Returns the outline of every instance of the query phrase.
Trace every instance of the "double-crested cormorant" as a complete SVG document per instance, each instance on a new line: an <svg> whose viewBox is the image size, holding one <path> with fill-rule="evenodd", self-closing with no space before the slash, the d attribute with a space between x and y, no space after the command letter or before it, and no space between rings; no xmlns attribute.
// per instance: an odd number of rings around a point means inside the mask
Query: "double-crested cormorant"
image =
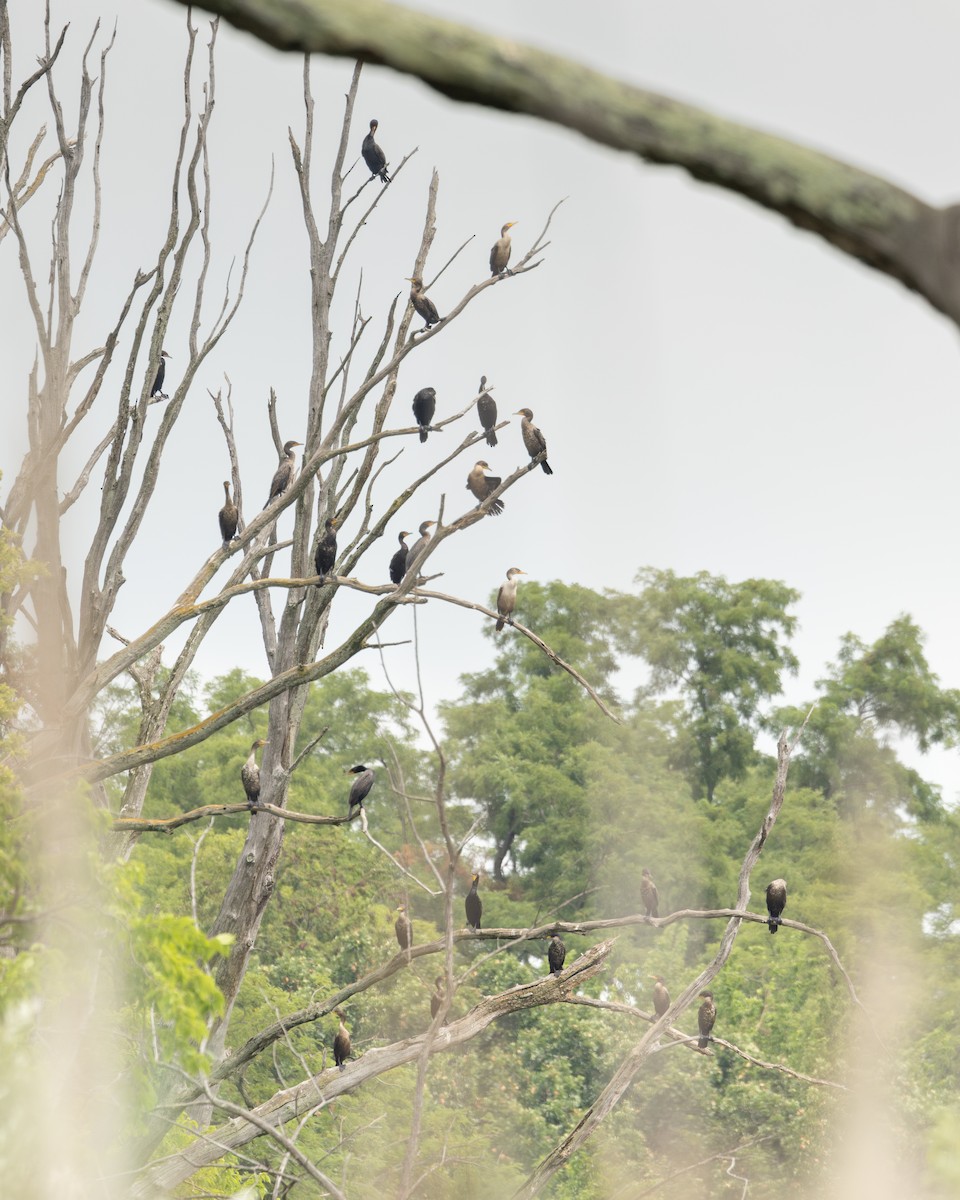
<svg viewBox="0 0 960 1200"><path fill-rule="evenodd" d="M477 412L481 425L484 430L487 444L491 447L496 447L498 439L493 428L497 422L498 412L496 402L490 394L485 391L487 379L482 375L479 387L481 394L477 402Z"/></svg>
<svg viewBox="0 0 960 1200"><path fill-rule="evenodd" d="M411 282L410 300L415 310L425 322L425 331L442 320L434 303L425 294L423 288L423 281L421 277L409 277L407 281Z"/></svg>
<svg viewBox="0 0 960 1200"><path fill-rule="evenodd" d="M342 1072L345 1068L345 1064L351 1053L351 1039L344 1022L344 1013L338 1008L335 1012L339 1019L339 1027L333 1042L333 1050L335 1064Z"/></svg>
<svg viewBox="0 0 960 1200"><path fill-rule="evenodd" d="M522 415L521 430L524 445L531 459L535 458L546 451L547 445L544 437L540 429L532 423L533 413L529 408L523 408L513 415ZM544 473L550 474L554 473L545 457L540 464Z"/></svg>
<svg viewBox="0 0 960 1200"><path fill-rule="evenodd" d="M487 498L501 483L501 478L485 474L490 468L487 462L480 460L474 466L468 474L466 487L470 490L476 499L482 504ZM491 515L498 515L504 510L504 502L497 497L490 505L487 511Z"/></svg>
<svg viewBox="0 0 960 1200"><path fill-rule="evenodd" d="M473 874L472 879L472 886L465 898L465 910L467 925L479 931L481 926L482 902L478 894L479 874Z"/></svg>
<svg viewBox="0 0 960 1200"><path fill-rule="evenodd" d="M518 581L515 576L526 573L521 569L514 566L507 570L506 580L500 587L497 598L497 608L499 615L495 628L498 632L502 630L506 621L511 620L516 604Z"/></svg>
<svg viewBox="0 0 960 1200"><path fill-rule="evenodd" d="M548 961L551 973L555 975L559 975L563 967L566 955L566 946L557 934L552 934L548 950Z"/></svg>
<svg viewBox="0 0 960 1200"><path fill-rule="evenodd" d="M264 508L268 507L273 501L282 496L292 483L295 472L296 455L293 448L303 445L294 439L285 443L283 449L283 455L271 482L269 496Z"/></svg>
<svg viewBox="0 0 960 1200"><path fill-rule="evenodd" d="M782 921L781 915L786 905L787 899L787 887L785 879L779 878L769 883L766 889L766 904L769 916L768 927L771 934L775 934Z"/></svg>
<svg viewBox="0 0 960 1200"><path fill-rule="evenodd" d="M369 131L363 139L361 151L363 159L371 173L371 177L378 176L384 184L390 183L391 179L386 169L387 160L381 148L374 139L378 126L378 120L370 120Z"/></svg>
<svg viewBox="0 0 960 1200"><path fill-rule="evenodd" d="M161 350L161 355L157 371L150 393L150 398L168 399L168 397L163 393L162 388L165 376L165 359L172 357L165 350Z"/></svg>
<svg viewBox="0 0 960 1200"><path fill-rule="evenodd" d="M406 567L408 571L423 557L432 538L429 528L437 523L432 520L421 522L419 529L419 538L409 550L406 561Z"/></svg>
<svg viewBox="0 0 960 1200"><path fill-rule="evenodd" d="M374 771L362 764L349 768L345 768L345 772L356 776L351 786L349 797L348 815L352 815L354 808L362 808L364 800L372 788L374 780Z"/></svg>
<svg viewBox="0 0 960 1200"><path fill-rule="evenodd" d="M645 911L645 917L658 917L658 890L653 880L649 869L643 868L640 886L641 898Z"/></svg>
<svg viewBox="0 0 960 1200"><path fill-rule="evenodd" d="M219 514L219 524L224 548L236 537L239 518L239 512L237 507L233 502L230 491L231 485L229 481L224 481L225 503Z"/></svg>
<svg viewBox="0 0 960 1200"><path fill-rule="evenodd" d="M508 222L502 226L500 238L496 241L491 249L489 263L492 276L502 275L506 270L511 254L512 244L507 232L518 222Z"/></svg>
<svg viewBox="0 0 960 1200"><path fill-rule="evenodd" d="M256 751L266 745L265 739L258 739L252 744L248 758L242 767L240 773L248 804L251 809L258 806L261 788L261 772L256 760Z"/></svg>
<svg viewBox="0 0 960 1200"><path fill-rule="evenodd" d="M436 977L434 991L430 999L431 1018L435 1018L445 1000L445 978L443 975Z"/></svg>
<svg viewBox="0 0 960 1200"><path fill-rule="evenodd" d="M655 981L652 995L654 1008L657 1017L662 1016L668 1009L670 1005L670 997L662 975L653 975L649 977Z"/></svg>
<svg viewBox="0 0 960 1200"><path fill-rule="evenodd" d="M337 555L337 546L336 529L337 523L335 518L327 518L325 522L325 531L318 542L315 554L315 564L316 572L320 579L317 586L321 586L325 577L332 569L335 563Z"/></svg>
<svg viewBox="0 0 960 1200"><path fill-rule="evenodd" d="M400 544L399 548L392 557L389 566L389 575L392 583L399 586L405 574L408 556L408 548L404 539L411 536L410 531L400 531L398 539Z"/></svg>
<svg viewBox="0 0 960 1200"><path fill-rule="evenodd" d="M407 913L405 904L400 904L397 909L398 915L395 924L395 931L397 940L401 950L407 950L413 945L413 938L412 923Z"/></svg>
<svg viewBox="0 0 960 1200"><path fill-rule="evenodd" d="M699 996L704 999L698 1011L698 1024L699 1032L698 1047L704 1050L710 1040L710 1036L716 1020L716 1007L713 1000L713 995L711 991L702 991Z"/></svg>
<svg viewBox="0 0 960 1200"><path fill-rule="evenodd" d="M421 443L427 441L429 429L436 410L436 390L431 387L425 387L416 393L413 399L412 406L415 419L420 427L419 437Z"/></svg>

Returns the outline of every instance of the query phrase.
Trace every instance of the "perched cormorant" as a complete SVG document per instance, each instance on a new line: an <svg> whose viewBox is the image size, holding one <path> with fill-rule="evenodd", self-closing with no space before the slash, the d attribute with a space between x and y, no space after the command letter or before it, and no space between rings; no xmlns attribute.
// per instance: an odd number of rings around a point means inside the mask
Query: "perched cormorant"
<svg viewBox="0 0 960 1200"><path fill-rule="evenodd" d="M231 485L229 481L224 481L225 503L219 514L219 524L224 548L229 545L236 535L239 518L238 508L233 502L230 491Z"/></svg>
<svg viewBox="0 0 960 1200"><path fill-rule="evenodd" d="M292 483L295 472L296 455L293 448L303 445L294 439L285 443L283 449L283 455L271 482L269 496L264 508L268 507L276 499L283 495Z"/></svg>
<svg viewBox="0 0 960 1200"><path fill-rule="evenodd" d="M161 350L161 355L157 371L150 393L150 398L168 399L168 397L163 393L162 388L165 376L165 367L166 365L164 360L171 357L165 350Z"/></svg>
<svg viewBox="0 0 960 1200"><path fill-rule="evenodd" d="M356 776L351 786L349 797L348 815L352 815L354 808L362 808L364 800L372 788L374 780L374 771L362 764L349 768L345 768L345 773L350 773Z"/></svg>
<svg viewBox="0 0 960 1200"><path fill-rule="evenodd" d="M261 788L261 773L256 761L256 751L266 745L265 739L258 739L252 744L248 758L242 767L240 773L248 804L251 809L258 806Z"/></svg>
<svg viewBox="0 0 960 1200"><path fill-rule="evenodd" d="M490 469L487 462L480 460L474 466L468 474L466 487L470 490L476 499L482 504L487 498L501 483L501 478L492 475L488 476L485 472ZM504 509L504 502L497 497L487 509L489 515L499 515Z"/></svg>
<svg viewBox="0 0 960 1200"><path fill-rule="evenodd" d="M395 931L397 940L401 950L407 950L413 945L413 938L412 923L407 913L405 904L400 904L397 909L398 914L395 924Z"/></svg>
<svg viewBox="0 0 960 1200"><path fill-rule="evenodd" d="M434 1019L445 1001L445 978L443 975L436 977L434 991L430 999L431 1017Z"/></svg>
<svg viewBox="0 0 960 1200"><path fill-rule="evenodd" d="M423 281L421 277L408 277L407 281L411 282L410 300L415 310L425 322L424 332L425 331L442 320L434 303L425 294L423 288Z"/></svg>
<svg viewBox="0 0 960 1200"><path fill-rule="evenodd" d="M375 136L379 122L375 119L370 121L369 130L362 143L361 153L366 164L371 173L371 177L378 176L384 184L390 183L391 179L386 169L387 161L381 148L375 140Z"/></svg>
<svg viewBox="0 0 960 1200"><path fill-rule="evenodd" d="M522 416L521 431L524 445L531 459L546 451L547 445L544 437L540 429L532 423L533 413L529 408L524 408L513 414ZM543 459L540 465L545 473L552 474L553 472L547 460Z"/></svg>
<svg viewBox="0 0 960 1200"><path fill-rule="evenodd" d="M645 911L645 917L658 917L658 891L648 868L643 868L640 886L641 898Z"/></svg>
<svg viewBox="0 0 960 1200"><path fill-rule="evenodd" d="M557 934L552 934L548 950L548 960L551 972L555 975L559 975L563 967L566 955L566 946Z"/></svg>
<svg viewBox="0 0 960 1200"><path fill-rule="evenodd" d="M766 889L766 904L769 916L768 927L771 934L775 934L782 921L781 915L786 905L787 899L787 887L785 879L779 878L769 883Z"/></svg>
<svg viewBox="0 0 960 1200"><path fill-rule="evenodd" d="M670 1005L670 997L662 975L653 975L649 977L655 981L652 995L654 1008L657 1017L662 1016L666 1012Z"/></svg>
<svg viewBox="0 0 960 1200"><path fill-rule="evenodd" d="M467 925L479 931L481 926L482 902L478 894L479 874L473 874L472 879L472 886L465 898L465 910Z"/></svg>
<svg viewBox="0 0 960 1200"><path fill-rule="evenodd" d="M400 531L398 539L400 544L399 548L392 557L389 566L389 575L392 583L399 586L405 574L408 556L408 548L404 540L411 535L410 531Z"/></svg>
<svg viewBox="0 0 960 1200"><path fill-rule="evenodd" d="M344 1013L338 1008L335 1012L339 1019L339 1027L333 1043L333 1049L335 1064L342 1072L345 1068L345 1064L351 1053L351 1039L344 1022Z"/></svg>
<svg viewBox="0 0 960 1200"><path fill-rule="evenodd" d="M699 1032L698 1047L704 1050L710 1040L710 1036L716 1020L716 1007L713 1000L713 994L709 991L703 991L698 995L704 1000L698 1011L698 1024Z"/></svg>
<svg viewBox="0 0 960 1200"><path fill-rule="evenodd" d="M419 529L419 538L409 550L406 561L406 569L409 570L423 557L432 538L429 528L437 523L432 520L421 522Z"/></svg>
<svg viewBox="0 0 960 1200"><path fill-rule="evenodd" d="M419 437L421 443L426 442L431 423L436 409L436 390L431 387L425 387L416 393L413 399L412 406L415 419L420 427Z"/></svg>
<svg viewBox="0 0 960 1200"><path fill-rule="evenodd" d="M495 628L498 632L502 630L506 621L511 620L516 604L518 581L515 576L526 573L521 568L512 567L507 571L506 580L500 587L497 598L497 608L499 615Z"/></svg>
<svg viewBox="0 0 960 1200"><path fill-rule="evenodd" d="M518 222L508 222L502 226L500 238L496 241L491 249L489 263L492 276L501 275L505 273L511 254L512 244L507 232Z"/></svg>
<svg viewBox="0 0 960 1200"><path fill-rule="evenodd" d="M496 447L498 439L493 428L497 422L497 407L496 402L490 394L485 391L487 379L482 375L479 387L481 394L477 402L477 412L481 425L485 432L487 444L491 447Z"/></svg>
<svg viewBox="0 0 960 1200"><path fill-rule="evenodd" d="M317 586L321 586L324 581L324 577L332 570L337 557L336 518L328 518L325 522L325 532L318 542L315 555L315 569L320 579Z"/></svg>

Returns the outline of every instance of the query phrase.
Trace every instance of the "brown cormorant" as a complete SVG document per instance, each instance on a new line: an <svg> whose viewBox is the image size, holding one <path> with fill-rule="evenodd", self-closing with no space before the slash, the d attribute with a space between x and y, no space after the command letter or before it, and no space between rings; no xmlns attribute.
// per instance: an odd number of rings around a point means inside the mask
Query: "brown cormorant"
<svg viewBox="0 0 960 1200"><path fill-rule="evenodd" d="M342 1072L345 1068L345 1064L351 1053L351 1039L344 1022L344 1013L338 1008L335 1012L339 1019L339 1027L333 1043L333 1050L335 1064Z"/></svg>
<svg viewBox="0 0 960 1200"><path fill-rule="evenodd" d="M420 428L419 437L421 443L426 442L431 423L436 409L436 393L433 387L425 387L416 393L413 399L412 406L415 418Z"/></svg>
<svg viewBox="0 0 960 1200"><path fill-rule="evenodd" d="M500 587L497 598L497 608L499 615L495 628L498 632L502 630L506 621L511 620L516 604L518 581L515 576L526 573L521 569L514 566L507 570L506 580Z"/></svg>
<svg viewBox="0 0 960 1200"><path fill-rule="evenodd" d="M641 898L645 911L645 917L658 917L658 890L651 876L649 869L643 868L640 886Z"/></svg>
<svg viewBox="0 0 960 1200"><path fill-rule="evenodd" d="M657 1017L662 1016L666 1012L670 1005L670 997L662 975L653 975L649 977L655 981L652 995L654 1008Z"/></svg>
<svg viewBox="0 0 960 1200"><path fill-rule="evenodd" d="M486 376L482 376L480 382L479 389L482 394L477 401L477 412L481 425L484 430L487 444L492 447L496 447L498 439L493 428L497 422L498 411L496 403L492 396L486 391Z"/></svg>
<svg viewBox="0 0 960 1200"><path fill-rule="evenodd" d="M412 923L407 913L405 904L400 904L397 909L398 915L395 924L395 931L397 940L401 950L408 950L413 944L413 938Z"/></svg>
<svg viewBox="0 0 960 1200"><path fill-rule="evenodd" d="M248 758L242 767L240 773L248 804L251 809L258 806L261 788L261 773L256 761L256 752L268 743L263 739L258 739L252 744Z"/></svg>
<svg viewBox="0 0 960 1200"><path fill-rule="evenodd" d="M698 1011L698 1024L699 1032L698 1047L704 1050L710 1040L710 1036L716 1020L716 1007L713 1000L713 995L711 991L702 991L699 996L704 999Z"/></svg>
<svg viewBox="0 0 960 1200"><path fill-rule="evenodd" d="M512 244L507 232L518 222L508 222L502 226L500 238L494 244L490 252L489 264L492 276L504 275L511 255Z"/></svg>
<svg viewBox="0 0 960 1200"><path fill-rule="evenodd" d="M432 326L442 321L434 302L426 296L423 289L423 281L421 277L408 277L407 281L411 282L410 300L415 310L425 322L424 332Z"/></svg>
<svg viewBox="0 0 960 1200"><path fill-rule="evenodd" d="M348 814L352 816L354 808L362 808L364 800L372 788L374 780L374 771L362 764L349 768L344 768L345 772L356 776L351 786L349 798Z"/></svg>
<svg viewBox="0 0 960 1200"><path fill-rule="evenodd" d="M409 570L423 557L432 538L429 528L437 523L432 520L421 522L419 529L419 538L409 550L406 561L406 569Z"/></svg>
<svg viewBox="0 0 960 1200"><path fill-rule="evenodd" d="M488 476L485 472L490 469L487 462L480 460L474 466L468 474L466 487L470 490L476 499L482 504L488 497L501 483L501 478L492 475ZM504 509L504 502L497 497L490 505L487 510L490 515L499 515Z"/></svg>
<svg viewBox="0 0 960 1200"><path fill-rule="evenodd" d="M378 120L370 120L369 131L363 140L361 150L362 156L371 174L371 178L378 176L384 184L390 183L391 179L386 169L387 161L381 148L374 139L378 126Z"/></svg>
<svg viewBox="0 0 960 1200"><path fill-rule="evenodd" d="M434 1019L445 1001L445 978L443 975L436 977L434 991L430 999L431 1017Z"/></svg>
<svg viewBox="0 0 960 1200"><path fill-rule="evenodd" d="M285 443L283 449L283 455L271 482L269 496L264 508L268 507L273 501L282 496L292 483L295 472L296 455L293 448L303 445L294 439Z"/></svg>
<svg viewBox="0 0 960 1200"><path fill-rule="evenodd" d="M775 934L782 921L781 915L786 905L787 899L787 887L785 879L779 878L769 883L766 889L766 904L769 916L768 927L771 934Z"/></svg>
<svg viewBox="0 0 960 1200"><path fill-rule="evenodd" d="M399 586L405 574L408 556L408 548L404 540L411 535L410 531L400 531L398 539L400 544L399 548L392 557L389 566L389 575L392 583Z"/></svg>
<svg viewBox="0 0 960 1200"><path fill-rule="evenodd" d="M481 929L482 902L478 894L479 874L473 874L472 879L472 886L465 898L465 908L467 925L477 930Z"/></svg>
<svg viewBox="0 0 960 1200"><path fill-rule="evenodd" d="M161 350L161 355L157 371L150 393L150 398L167 399L167 395L163 393L162 388L165 376L165 367L166 365L164 360L171 357L165 350Z"/></svg>
<svg viewBox="0 0 960 1200"><path fill-rule="evenodd" d="M552 934L548 950L548 960L551 972L555 975L559 975L562 970L566 955L566 946L557 934Z"/></svg>
<svg viewBox="0 0 960 1200"><path fill-rule="evenodd" d="M524 408L513 414L522 416L521 429L524 445L531 459L545 452L547 447L545 439L540 429L532 423L533 412L528 408ZM553 474L552 469L545 458L540 464L545 474Z"/></svg>
<svg viewBox="0 0 960 1200"><path fill-rule="evenodd" d="M224 481L225 503L219 514L219 524L224 548L236 537L239 518L238 508L233 502L230 491L231 485L229 481Z"/></svg>
<svg viewBox="0 0 960 1200"><path fill-rule="evenodd" d="M325 532L319 540L315 551L315 566L316 572L320 579L317 586L321 586L324 581L324 577L332 570L337 557L336 518L328 518L325 522Z"/></svg>

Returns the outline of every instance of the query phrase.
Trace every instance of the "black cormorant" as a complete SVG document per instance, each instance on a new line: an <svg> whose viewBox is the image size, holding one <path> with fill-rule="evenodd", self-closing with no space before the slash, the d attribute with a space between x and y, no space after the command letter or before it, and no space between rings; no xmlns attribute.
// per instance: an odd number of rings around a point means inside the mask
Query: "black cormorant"
<svg viewBox="0 0 960 1200"><path fill-rule="evenodd" d="M526 573L521 569L514 566L507 570L506 580L500 587L497 598L497 609L499 616L495 628L498 632L502 630L506 621L511 620L516 604L518 581L515 576Z"/></svg>
<svg viewBox="0 0 960 1200"><path fill-rule="evenodd" d="M518 222L508 222L502 226L500 238L496 241L491 249L489 261L492 276L502 275L506 270L510 258L512 246L508 231Z"/></svg>
<svg viewBox="0 0 960 1200"><path fill-rule="evenodd" d="M472 886L465 898L465 910L467 925L479 931L481 926L482 902L478 894L479 874L473 874L472 879Z"/></svg>
<svg viewBox="0 0 960 1200"><path fill-rule="evenodd" d="M654 1008L657 1017L662 1016L668 1009L670 1005L670 997L662 975L653 975L649 977L655 981L652 995Z"/></svg>
<svg viewBox="0 0 960 1200"><path fill-rule="evenodd" d="M364 800L372 788L374 780L374 771L362 764L345 769L345 773L350 773L356 776L351 786L349 798L348 814L352 816L354 808L362 808Z"/></svg>
<svg viewBox="0 0 960 1200"><path fill-rule="evenodd" d="M400 531L398 539L400 544L398 549L392 557L389 566L389 574L391 582L398 586L401 582L406 572L406 567L408 556L408 548L404 540L411 535L410 531Z"/></svg>
<svg viewBox="0 0 960 1200"><path fill-rule="evenodd" d="M378 176L384 184L390 183L391 179L386 169L387 161L381 148L374 139L378 126L378 120L370 120L369 131L363 139L361 151L363 159L371 173L371 177Z"/></svg>
<svg viewBox="0 0 960 1200"><path fill-rule="evenodd" d="M474 466L468 474L466 486L481 504L501 484L501 478L485 474L490 469L489 464L480 459ZM489 515L498 515L504 510L504 502L498 498L489 505L488 510Z"/></svg>
<svg viewBox="0 0 960 1200"><path fill-rule="evenodd" d="M264 508L268 507L273 501L282 496L292 483L295 472L296 455L293 448L303 445L294 439L285 443L283 449L283 455L271 482L269 496Z"/></svg>
<svg viewBox="0 0 960 1200"><path fill-rule="evenodd" d="M219 513L219 525L224 547L228 546L236 535L239 518L238 508L233 502L230 491L231 485L229 481L224 481L225 503Z"/></svg>
<svg viewBox="0 0 960 1200"><path fill-rule="evenodd" d="M555 975L559 975L563 967L566 955L566 946L557 934L552 934L548 950L548 960L551 972Z"/></svg>
<svg viewBox="0 0 960 1200"><path fill-rule="evenodd" d="M165 376L165 359L172 357L165 350L161 350L161 356L155 378L150 393L150 398L168 399L168 397L163 393L162 388Z"/></svg>
<svg viewBox="0 0 960 1200"><path fill-rule="evenodd" d="M259 803L261 787L261 773L256 761L256 751L266 745L265 739L258 739L252 744L248 758L242 767L240 773L248 804L250 808L256 807Z"/></svg>
<svg viewBox="0 0 960 1200"><path fill-rule="evenodd" d="M315 566L316 572L320 579L317 586L321 586L326 575L332 570L337 557L336 518L328 518L325 522L325 531L318 542L315 554Z"/></svg>
<svg viewBox="0 0 960 1200"><path fill-rule="evenodd" d="M532 423L533 412L528 408L524 408L513 414L522 416L521 431L524 444L531 460L546 451L547 445L545 439L540 429ZM554 473L545 457L540 464L545 473L550 474Z"/></svg>
<svg viewBox="0 0 960 1200"><path fill-rule="evenodd" d="M775 934L782 921L781 915L786 905L787 899L787 887L785 879L779 878L769 883L766 889L766 904L769 916L768 927L771 934Z"/></svg>
<svg viewBox="0 0 960 1200"><path fill-rule="evenodd" d="M496 402L490 394L485 391L487 379L483 375L480 382L479 389L481 394L477 402L477 412L481 425L485 432L486 442L490 447L496 447L498 439L493 427L496 425L498 412Z"/></svg>
<svg viewBox="0 0 960 1200"><path fill-rule="evenodd" d="M703 991L698 995L704 1000L698 1011L698 1024L699 1032L698 1047L704 1050L710 1040L710 1036L716 1020L716 1007L713 1000L713 995L711 991Z"/></svg>
<svg viewBox="0 0 960 1200"><path fill-rule="evenodd" d="M419 436L421 443L427 441L429 429L436 410L436 390L431 387L425 387L416 393L413 399L412 406L415 418L420 428Z"/></svg>
<svg viewBox="0 0 960 1200"><path fill-rule="evenodd" d="M395 924L395 931L397 940L401 950L408 950L413 944L413 934L411 921L407 913L405 904L400 904L397 909L398 915Z"/></svg>
<svg viewBox="0 0 960 1200"><path fill-rule="evenodd" d="M333 1043L333 1049L335 1064L342 1072L345 1068L345 1064L351 1053L351 1039L344 1022L344 1013L338 1008L335 1012L339 1019L339 1027Z"/></svg>
<svg viewBox="0 0 960 1200"><path fill-rule="evenodd" d="M423 289L423 281L421 277L409 277L407 281L411 282L410 300L415 310L425 322L424 332L425 331L442 320L433 301L426 296Z"/></svg>
<svg viewBox="0 0 960 1200"><path fill-rule="evenodd" d="M649 869L643 868L640 886L641 898L647 917L658 917L658 890L651 876Z"/></svg>

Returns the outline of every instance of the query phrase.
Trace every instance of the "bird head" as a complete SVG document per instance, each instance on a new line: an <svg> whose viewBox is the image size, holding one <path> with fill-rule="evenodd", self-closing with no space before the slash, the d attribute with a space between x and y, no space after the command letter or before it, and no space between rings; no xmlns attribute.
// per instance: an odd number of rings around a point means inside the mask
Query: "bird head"
<svg viewBox="0 0 960 1200"><path fill-rule="evenodd" d="M506 574L508 579L516 575L522 574L526 574L526 572L520 568L516 567L512 567L508 569Z"/></svg>
<svg viewBox="0 0 960 1200"><path fill-rule="evenodd" d="M474 873L472 876L472 881L474 884L478 884L480 879L479 873Z"/></svg>
<svg viewBox="0 0 960 1200"><path fill-rule="evenodd" d="M410 282L417 289L422 289L423 285L422 277L405 277L406 281Z"/></svg>
<svg viewBox="0 0 960 1200"><path fill-rule="evenodd" d="M378 126L378 120L372 119L369 124L370 132L373 133L377 130Z"/></svg>
<svg viewBox="0 0 960 1200"><path fill-rule="evenodd" d="M362 764L356 765L350 768L344 768L344 773L359 774L367 770L366 766Z"/></svg>
<svg viewBox="0 0 960 1200"><path fill-rule="evenodd" d="M284 443L284 454L289 455L293 448L302 446L303 444L295 440L290 440Z"/></svg>
<svg viewBox="0 0 960 1200"><path fill-rule="evenodd" d="M713 994L710 990L701 991L698 995L698 997L713 1000Z"/></svg>
<svg viewBox="0 0 960 1200"><path fill-rule="evenodd" d="M161 350L161 357L164 358L170 358L173 357L169 355L165 350Z"/></svg>
<svg viewBox="0 0 960 1200"><path fill-rule="evenodd" d="M325 522L325 527L328 529L334 529L338 527L338 521L336 517L329 517Z"/></svg>
<svg viewBox="0 0 960 1200"><path fill-rule="evenodd" d="M513 221L505 223L502 227L501 232L501 236L505 236L511 228L515 226L519 222Z"/></svg>
<svg viewBox="0 0 960 1200"><path fill-rule="evenodd" d="M437 523L433 520L429 520L421 523L419 529L420 535L425 535L428 529Z"/></svg>
<svg viewBox="0 0 960 1200"><path fill-rule="evenodd" d="M263 747L267 744L267 740L262 738L256 740L252 745L251 749L255 750L259 749Z"/></svg>
<svg viewBox="0 0 960 1200"><path fill-rule="evenodd" d="M398 536L398 540L402 541L411 535L411 531L400 531Z"/></svg>
<svg viewBox="0 0 960 1200"><path fill-rule="evenodd" d="M520 415L527 418L528 420L532 420L533 416L533 412L528 408L523 408L512 415Z"/></svg>

